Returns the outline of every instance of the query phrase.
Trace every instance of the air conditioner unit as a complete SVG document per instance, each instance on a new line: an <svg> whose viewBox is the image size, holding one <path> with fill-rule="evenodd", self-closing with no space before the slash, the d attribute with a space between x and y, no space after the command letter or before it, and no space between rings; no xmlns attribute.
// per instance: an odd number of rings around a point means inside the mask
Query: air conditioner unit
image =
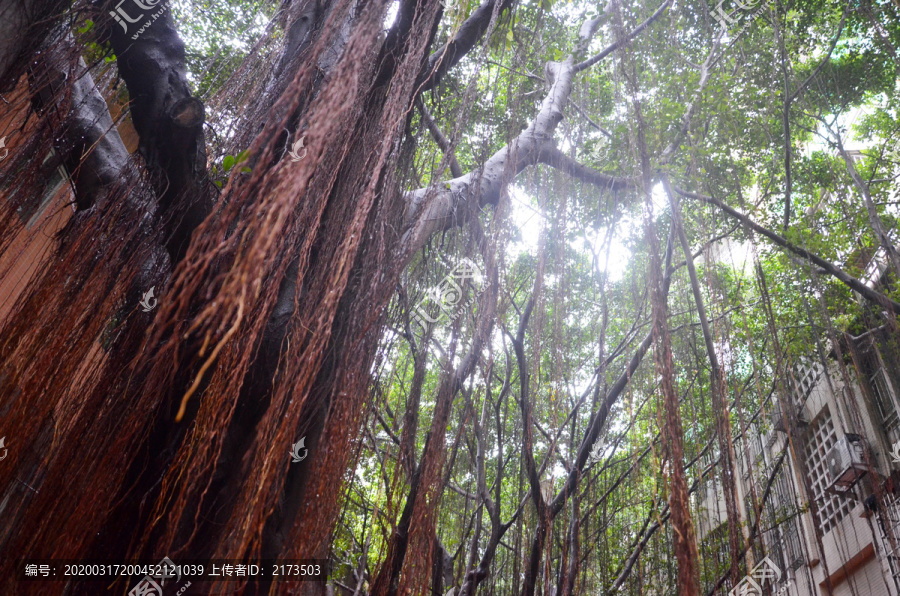
<svg viewBox="0 0 900 596"><path fill-rule="evenodd" d="M839 486L843 488L849 488L868 471L864 460L865 444L859 435L847 433L844 437L838 440L827 455L826 460L832 480L832 486Z"/></svg>

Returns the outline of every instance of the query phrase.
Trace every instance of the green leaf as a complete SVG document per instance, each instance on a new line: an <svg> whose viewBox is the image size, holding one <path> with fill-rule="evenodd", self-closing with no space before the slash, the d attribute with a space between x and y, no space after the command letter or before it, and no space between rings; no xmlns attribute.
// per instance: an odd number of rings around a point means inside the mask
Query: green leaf
<svg viewBox="0 0 900 596"><path fill-rule="evenodd" d="M239 153L236 157L236 163L242 163L248 160L251 154L250 149L245 149Z"/></svg>
<svg viewBox="0 0 900 596"><path fill-rule="evenodd" d="M248 167L245 166L240 169L240 172L244 173L248 173L252 172L252 168Z"/></svg>
<svg viewBox="0 0 900 596"><path fill-rule="evenodd" d="M233 167L235 163L235 157L227 154L223 160L223 168L225 172L229 172Z"/></svg>

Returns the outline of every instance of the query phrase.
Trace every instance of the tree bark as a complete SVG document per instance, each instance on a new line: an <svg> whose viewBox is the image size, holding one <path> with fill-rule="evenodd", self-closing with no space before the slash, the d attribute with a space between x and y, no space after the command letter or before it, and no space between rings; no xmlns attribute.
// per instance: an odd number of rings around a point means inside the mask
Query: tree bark
<svg viewBox="0 0 900 596"><path fill-rule="evenodd" d="M131 103L131 119L140 138L139 149L151 174L166 224L164 237L173 262L179 262L186 252L191 234L211 212L214 204L214 188L208 179L206 149L204 134L205 110L203 104L191 94L186 75L185 47L176 30L170 10L165 10L159 18L151 21L148 13L141 16L151 25L142 32L140 23L130 24L124 31L118 23L108 19L109 38L117 57L118 72L127 86ZM106 8L112 13L116 3L110 0Z"/></svg>
<svg viewBox="0 0 900 596"><path fill-rule="evenodd" d="M728 401L726 397L726 382L724 373L718 361L695 266L691 249L684 229L679 202L669 183L668 178L664 176L661 181L668 196L672 212L673 222L680 240L685 257L693 294L710 365L710 383L713 410L716 423L719 450L722 463L722 482L725 501L729 536L729 549L732 563L731 570L731 585L736 586L739 582L740 559L738 554L741 549L740 513L737 504L732 436Z"/></svg>

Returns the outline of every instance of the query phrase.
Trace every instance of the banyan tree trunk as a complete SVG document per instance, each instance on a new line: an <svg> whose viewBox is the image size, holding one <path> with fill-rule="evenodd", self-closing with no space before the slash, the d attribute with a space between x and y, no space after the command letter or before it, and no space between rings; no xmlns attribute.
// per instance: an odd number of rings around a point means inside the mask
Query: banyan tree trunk
<svg viewBox="0 0 900 596"><path fill-rule="evenodd" d="M0 472L4 496L18 498L24 490L11 471L25 465L34 491L8 511L8 528L0 537L1 592L17 593L12 564L21 556L65 559L104 558L324 558L339 505L341 485L368 400L368 385L384 309L415 246L401 245L406 200L399 183L412 148L404 140L415 97L435 67L427 55L441 6L437 0L404 3L387 38L381 28L389 2L337 1L291 9L288 44L267 88L271 92L237 136L252 139L249 175L235 174L219 197L204 175L203 106L185 90L183 45L169 37L174 25L167 13L136 43L117 52L121 75L129 89L148 186L115 142L109 151L120 158L117 183L97 184L61 235L58 260L69 268L63 292L58 269L47 272L29 287L18 310L3 324L1 384L29 397L11 408L18 449ZM73 68L47 98L68 97L60 106L70 122L89 107L103 125L105 103L72 101L74 80L84 87L91 78ZM303 135L308 152L300 162L284 158L286 128ZM142 291L155 284L160 306L149 316L134 308ZM310 454L302 464L290 464L289 446L303 436ZM285 592L286 586L252 583L233 586L244 593ZM70 593L96 593L97 585L74 582ZM94 339L111 326L113 338L99 350ZM99 28L117 45L117 24L110 22ZM59 593L63 584L43 584L44 593ZM46 40L47 47L65 43L59 34ZM107 135L118 142L114 127L106 126Z"/></svg>

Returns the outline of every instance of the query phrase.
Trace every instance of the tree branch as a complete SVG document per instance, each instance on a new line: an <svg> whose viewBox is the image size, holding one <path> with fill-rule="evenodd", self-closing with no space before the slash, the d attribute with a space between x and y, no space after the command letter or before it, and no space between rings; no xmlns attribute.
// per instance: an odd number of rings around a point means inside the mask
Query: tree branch
<svg viewBox="0 0 900 596"><path fill-rule="evenodd" d="M543 145L539 150L538 157L539 162L549 165L578 179L610 190L618 190L634 186L634 182L628 178L609 175L584 165L566 155L557 148L548 143Z"/></svg>
<svg viewBox="0 0 900 596"><path fill-rule="evenodd" d="M588 122L592 126L600 132L609 139L613 138L612 134L603 128L592 119L578 103L573 100L570 100L573 106Z"/></svg>
<svg viewBox="0 0 900 596"><path fill-rule="evenodd" d="M791 102L797 98L805 89L808 85L819 73L822 69L830 60L831 56L842 33L851 4L847 3L845 6L843 15L839 24L837 32L830 45L828 51L814 71L804 80L790 96Z"/></svg>
<svg viewBox="0 0 900 596"><path fill-rule="evenodd" d="M120 24L111 20L106 23L109 37L117 58L118 71L127 86L130 98L132 122L140 138L139 149L151 172L164 220L169 222L165 234L167 247L174 262L179 260L186 251L191 234L212 210L214 191L207 174L207 160L203 127L205 116L203 103L191 95L186 73L185 46L178 34L170 11L166 10L157 18L150 20L151 11L147 10L136 23ZM110 0L106 8L115 14L115 3Z"/></svg>
<svg viewBox="0 0 900 596"><path fill-rule="evenodd" d="M423 120L435 141L447 158L452 175L456 178L463 176L463 172L455 156L455 152L451 143L440 129L425 105L420 96L415 100Z"/></svg>
<svg viewBox="0 0 900 596"><path fill-rule="evenodd" d="M713 46L704 62L700 67L700 79L693 99L682 117L682 124L675 137L665 149L660 156L659 165L666 165L674 155L681 144L689 129L694 114L702 96L704 90L709 78L710 69L718 59L716 55L721 39L722 34L721 30Z"/></svg>
<svg viewBox="0 0 900 596"><path fill-rule="evenodd" d="M103 199L113 187L120 184L130 160L130 156L115 127L105 101L98 91L84 61L80 59L73 65L67 63L74 45L67 43L61 47L41 54L33 74L29 77L36 107L54 122L59 116L56 107L67 102L70 107L63 120L52 123L65 132L54 141L54 148L60 156L73 184L76 204L79 210L85 210ZM70 96L66 98L60 96L69 77L74 78ZM151 203L144 208L154 209Z"/></svg>
<svg viewBox="0 0 900 596"><path fill-rule="evenodd" d="M739 580L738 573L739 559L737 553L740 547L740 519L738 511L730 417L726 394L726 380L718 360L694 262L688 239L684 229L678 197L672 190L667 176L662 176L662 182L670 203L672 211L673 223L682 246L694 298L710 365L710 385L721 461L723 465L722 477L723 491L725 500L732 567L732 585L737 585Z"/></svg>
<svg viewBox="0 0 900 596"><path fill-rule="evenodd" d="M407 208L403 218L406 229L402 242L403 255L412 255L434 233L442 229L447 229L456 223L456 216L460 206L476 199L480 206L497 203L506 184L527 166L535 164L542 145L550 140L556 127L563 117L563 110L570 95L574 73L571 55L564 62L548 62L547 71L552 78L551 87L532 123L507 145L496 152L488 159L482 168L441 184L412 191L407 196Z"/></svg>
<svg viewBox="0 0 900 596"><path fill-rule="evenodd" d="M872 289L829 262L802 248L795 246L779 235L763 227L716 198L684 190L677 187L673 187L678 194L714 205L741 222L748 227L768 238L777 245L790 251L810 261L867 299L900 315L900 304Z"/></svg>
<svg viewBox="0 0 900 596"><path fill-rule="evenodd" d="M628 43L662 15L668 7L672 0L666 0L651 16L621 39L608 46L599 53L591 58L580 63L575 66L575 73L580 72L590 67L606 57L616 50Z"/></svg>
<svg viewBox="0 0 900 596"><path fill-rule="evenodd" d="M33 56L44 42L47 35L61 18L65 10L70 3L66 0L17 0L0 3L0 92L7 92L13 89L21 75L26 71Z"/></svg>
<svg viewBox="0 0 900 596"><path fill-rule="evenodd" d="M792 153L790 123L789 119L791 100L789 77L787 66L788 57L786 53L784 37L778 23L778 14L772 18L773 26L779 47L780 55L780 65L782 74L784 98L782 112L782 127L784 139L784 146L783 150L784 156L785 187L784 191L785 199L782 230L786 232L789 226L791 214L792 190Z"/></svg>
<svg viewBox="0 0 900 596"><path fill-rule="evenodd" d="M496 0L486 0L464 21L451 40L429 57L420 78L419 91L425 91L433 88L447 72L455 66L468 52L472 50L488 29L494 10ZM512 0L500 0L499 13L512 6Z"/></svg>
<svg viewBox="0 0 900 596"><path fill-rule="evenodd" d="M605 57L634 38L662 15L672 0L666 0L654 14L621 39L590 60L574 65L574 54L560 62L547 62L545 72L551 86L531 124L509 143L491 156L481 168L441 184L415 190L407 193L407 208L403 218L405 232L401 245L403 258L407 258L420 248L432 234L464 220L461 207L475 200L481 206L497 203L508 182L528 166L536 164L542 149L552 146L552 138L556 127L563 118L563 110L570 98L574 75ZM487 3L480 7L476 13L487 7Z"/></svg>

